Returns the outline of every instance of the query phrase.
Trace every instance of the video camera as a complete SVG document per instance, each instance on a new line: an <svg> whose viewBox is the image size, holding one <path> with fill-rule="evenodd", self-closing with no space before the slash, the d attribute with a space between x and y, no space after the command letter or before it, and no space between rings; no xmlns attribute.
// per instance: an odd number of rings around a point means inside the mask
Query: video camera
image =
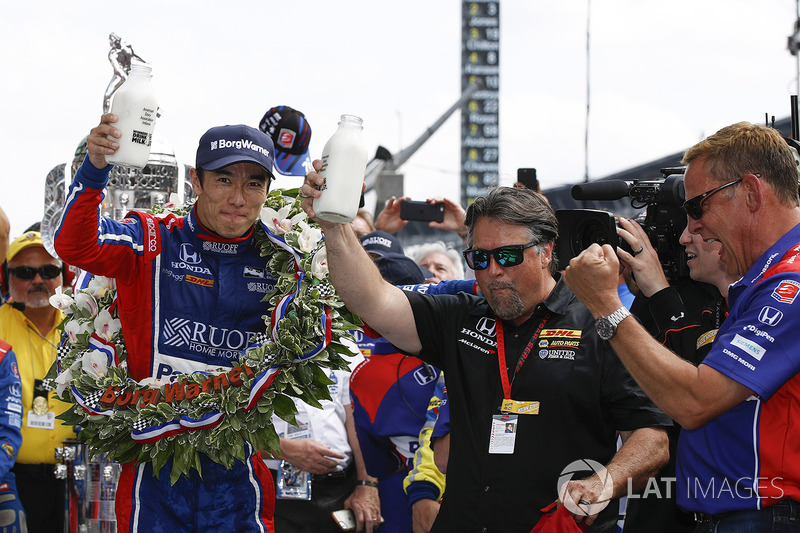
<svg viewBox="0 0 800 533"><path fill-rule="evenodd" d="M610 180L574 185L570 192L575 200L606 200L610 201L630 197L631 207L644 210L634 219L642 226L658 256L667 279L674 280L689 277L686 253L679 240L687 222L686 215L682 207L685 200L684 167L661 169L662 178L650 180ZM630 246L616 234L617 225L613 214L607 211L588 209L556 210L559 227L559 237L555 244L555 252L560 264L565 267L570 260L593 243L608 244L615 248L619 246L630 253Z"/></svg>

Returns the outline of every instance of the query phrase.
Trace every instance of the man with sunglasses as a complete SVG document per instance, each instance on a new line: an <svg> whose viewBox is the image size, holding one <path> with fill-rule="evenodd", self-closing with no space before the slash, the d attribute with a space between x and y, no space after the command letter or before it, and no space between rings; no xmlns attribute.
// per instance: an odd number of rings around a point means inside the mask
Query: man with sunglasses
<svg viewBox="0 0 800 533"><path fill-rule="evenodd" d="M722 129L685 153L688 231L721 245L719 256L736 281L728 290L729 315L717 332L709 353L698 367L678 357L649 336L634 319L622 317L612 332L612 345L645 391L660 407L683 427L678 444L676 486L678 506L696 515L697 531L727 533L746 531L800 531L800 453L796 444L800 439L797 410L800 399L800 353L796 342L800 319L797 297L800 290L800 200L798 196L798 168L789 146L775 129L746 123L738 123ZM593 245L572 261L566 271L566 281L600 321L615 313L619 303L610 287L620 264L612 247Z"/></svg>
<svg viewBox="0 0 800 533"><path fill-rule="evenodd" d="M331 281L349 308L404 353L416 356L445 372L449 396L451 432L447 487L433 531L529 532L541 516L540 509L559 498L559 478L567 482L574 472L565 477L564 470L576 460L590 460L596 465L608 465L607 473L562 484L561 496L576 519L593 525L591 531L615 531L618 510L608 500L624 493L628 479L635 486L667 462L667 437L662 428L671 422L650 403L611 350L595 333L593 317L560 280L552 251L558 232L555 214L542 196L530 190L501 187L476 200L467 211L467 261L485 298L468 294L436 295L407 293L384 281L347 226L319 221L325 233ZM307 176L301 193L316 198L324 179L314 171ZM616 453L616 430L622 431L626 444ZM314 218L311 197L302 206ZM517 424L515 433L504 433L508 422Z"/></svg>
<svg viewBox="0 0 800 533"><path fill-rule="evenodd" d="M55 360L60 333L56 328L65 316L50 304L49 299L63 282L61 262L45 251L39 231L27 231L12 242L7 252L5 270L9 287L10 301L0 307L0 339L12 345L16 354L21 387L21 408L17 415L20 421L23 440L13 469L21 502L26 511L28 532L63 531L65 483L54 476L55 448L63 445L65 439L75 438L72 426L64 426L56 417L70 406L57 399L54 391L48 389L42 381ZM11 389L8 393L13 398L16 393Z"/></svg>

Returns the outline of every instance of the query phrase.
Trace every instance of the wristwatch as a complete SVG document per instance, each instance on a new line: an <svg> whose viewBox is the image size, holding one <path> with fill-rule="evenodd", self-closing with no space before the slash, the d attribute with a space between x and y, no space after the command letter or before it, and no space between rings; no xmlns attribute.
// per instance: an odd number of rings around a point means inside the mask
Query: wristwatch
<svg viewBox="0 0 800 533"><path fill-rule="evenodd" d="M611 315L605 316L601 316L596 319L596 330L600 338L604 340L610 340L615 334L618 326L620 322L630 315L630 313L626 307L622 306L615 311Z"/></svg>

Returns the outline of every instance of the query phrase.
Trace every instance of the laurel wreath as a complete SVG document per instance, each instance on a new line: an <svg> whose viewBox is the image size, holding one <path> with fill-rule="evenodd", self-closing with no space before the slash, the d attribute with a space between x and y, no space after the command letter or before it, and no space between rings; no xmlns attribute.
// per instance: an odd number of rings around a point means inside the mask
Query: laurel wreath
<svg viewBox="0 0 800 533"><path fill-rule="evenodd" d="M256 224L255 238L270 273L277 279L274 290L265 295L264 333L233 362L234 372L229 367L211 375L200 372L178 375L172 383L160 383L151 377L136 383L127 372L125 345L117 311L114 279L95 277L84 290L58 292L50 301L67 315L60 327L64 333L58 357L48 376L57 386L57 396L75 405L58 416L68 425L81 426L77 438L88 445L92 455L104 454L115 462L151 462L155 476L171 460L171 484L194 469L201 473L200 454L230 469L236 460L246 461L246 443L270 453L279 451L279 438L272 424L272 413L296 426L293 397L320 409L320 400L331 400L327 386L333 383L324 369L347 369L352 350L342 341L353 338L350 332L359 329L363 322L347 310L329 282L323 234L301 209L297 189L270 191L262 211L262 224ZM161 437L144 442L133 438L138 428L178 427L179 420L198 422L176 432L165 431ZM161 401L150 403L139 401L126 406L98 404L98 398L111 391L118 397L146 399L158 394ZM196 388L222 373L237 374L240 386ZM194 397L165 401L167 388L176 385L203 391ZM182 208L156 208L150 213L186 215L190 206ZM275 374L266 388L257 378L269 373ZM279 304L284 312L276 318L269 312Z"/></svg>

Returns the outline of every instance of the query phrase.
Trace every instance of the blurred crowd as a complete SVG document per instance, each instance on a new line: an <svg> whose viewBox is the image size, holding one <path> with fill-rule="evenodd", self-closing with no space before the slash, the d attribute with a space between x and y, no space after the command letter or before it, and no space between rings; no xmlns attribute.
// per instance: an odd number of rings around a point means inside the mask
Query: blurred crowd
<svg viewBox="0 0 800 533"><path fill-rule="evenodd" d="M786 141L769 128L740 123L722 130L685 153L686 216L677 221L690 276L668 280L652 238L635 220L617 217L618 248L596 242L574 258L559 261L553 249L560 236L557 217L536 183L497 187L468 206L444 196L423 199L442 213L440 220L426 221L432 238L404 246L403 229L414 220L402 208L410 197L390 197L375 213L362 206L350 225L318 221L325 237L331 282L347 307L364 321L363 331L355 331L349 369L328 372L330 399L315 407L296 397L294 423L273 415L281 452L253 454L230 471L204 464L204 475L174 484L156 480L145 465L125 464L117 482L115 527L122 531L275 531L279 533L481 531L711 532L796 531L800 526L800 454L796 451L799 357L791 339L800 274L795 259L800 248L797 165ZM59 399L47 375L58 355L64 313L49 303L82 273L118 278L121 327L130 329L129 365L137 378L155 377L156 368L188 373L206 368L194 355L160 346L161 320L190 317L214 326L247 330L260 322L263 294L248 294L238 273L260 257L252 233L268 190L281 187L281 175L305 176L300 196L310 218L323 181L308 149L312 128L303 113L285 105L270 108L255 128L245 125L211 128L200 141L196 164L189 174L194 192L192 213L170 226L139 213L119 221L102 213L103 191L113 193L105 158L117 148L115 117L104 115L85 141L86 155L67 194L61 220L34 225L17 236L0 207L0 390L7 390L0 417L0 531L78 531L69 480L56 475L57 449L77 440L80 428L62 425L57 416L73 407ZM206 287L175 283L163 274L176 257L209 266ZM223 153L206 147L237 134L264 148L256 153L233 147ZM223 286L237 296L226 309L209 296ZM228 257L200 243L234 243L238 249ZM458 246L443 242L441 232L453 233ZM767 529L785 517L787 529ZM193 302L194 309L179 309L177 302ZM158 245L145 251L146 238Z"/></svg>

